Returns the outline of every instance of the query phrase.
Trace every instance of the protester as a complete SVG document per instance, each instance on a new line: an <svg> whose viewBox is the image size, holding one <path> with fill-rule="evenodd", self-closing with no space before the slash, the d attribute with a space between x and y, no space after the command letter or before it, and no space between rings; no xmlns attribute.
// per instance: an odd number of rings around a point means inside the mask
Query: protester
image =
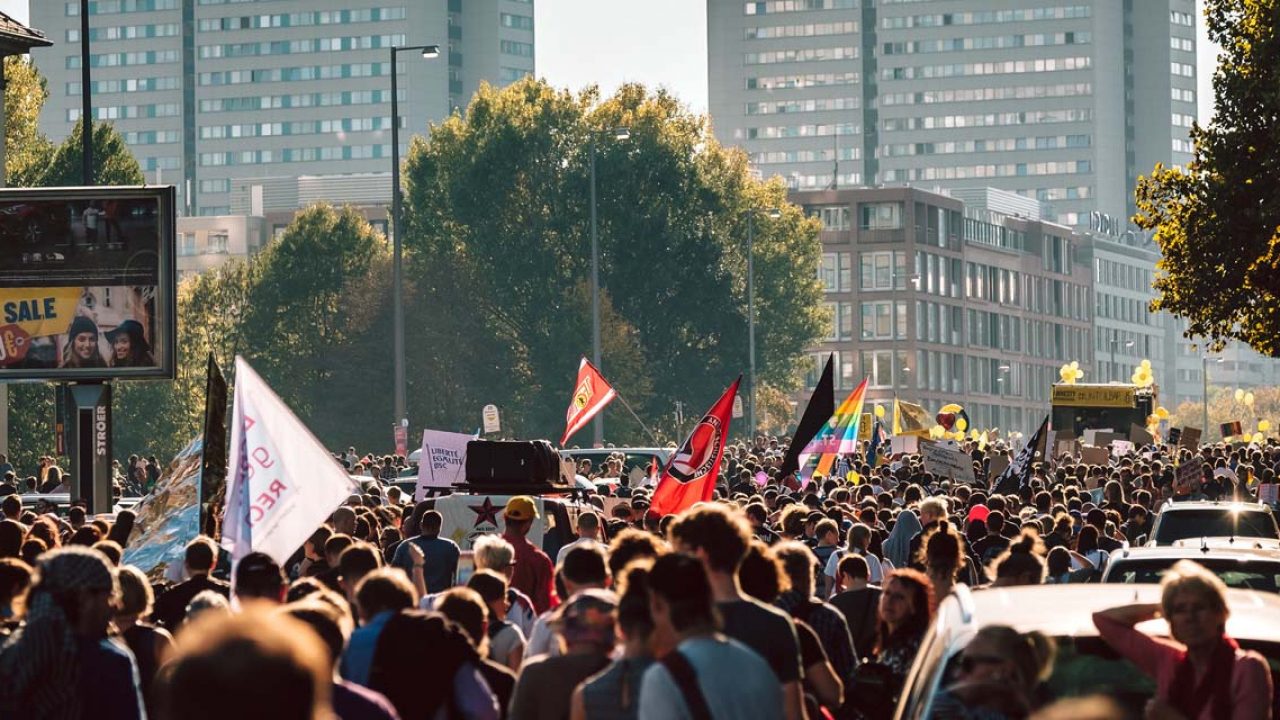
<svg viewBox="0 0 1280 720"><path fill-rule="evenodd" d="M843 614L849 629L855 651L859 653L870 653L876 642L878 625L878 608L881 589L869 582L870 571L865 557L850 553L841 558L838 568L840 591L828 601Z"/></svg>
<svg viewBox="0 0 1280 720"><path fill-rule="evenodd" d="M584 511L577 517L576 525L578 538L560 548L555 561L556 566L560 566L564 562L564 558L571 549L586 543L598 542L600 534L600 516L592 511Z"/></svg>
<svg viewBox="0 0 1280 720"><path fill-rule="evenodd" d="M936 607L930 580L921 572L910 569L897 569L890 574L881 593L879 609L880 626L879 633L880 640L873 659L891 670L895 688L900 688L933 617Z"/></svg>
<svg viewBox="0 0 1280 720"><path fill-rule="evenodd" d="M187 606L196 595L205 590L210 590L226 597L230 597L230 587L228 583L209 577L217 558L217 549L212 539L204 536L200 536L188 543L184 553L184 569L188 579L168 589L156 600L152 618L160 626L172 632L177 630L184 620Z"/></svg>
<svg viewBox="0 0 1280 720"><path fill-rule="evenodd" d="M527 537L533 522L539 515L535 501L530 496L513 496L507 503L504 510L505 529L502 537L515 549L515 564L511 579L512 586L526 595L532 600L535 610L539 615L554 607L558 601L553 585L553 567L548 555L528 541Z"/></svg>
<svg viewBox="0 0 1280 720"><path fill-rule="evenodd" d="M477 571L484 569L492 570L505 576L508 582L508 606L506 619L516 625L527 639L531 634L538 615L530 598L524 593L510 585L516 564L514 547L500 536L492 535L483 535L476 539L473 545L473 560Z"/></svg>
<svg viewBox="0 0 1280 720"><path fill-rule="evenodd" d="M1160 604L1131 604L1093 613L1093 621L1105 642L1156 681L1156 696L1147 704L1147 717L1179 717L1195 720L1210 718L1269 718L1273 695L1272 680L1267 660L1256 652L1244 650L1226 632L1226 622L1230 613L1222 580L1196 563L1182 559L1162 576ZM1173 641L1153 637L1135 629L1135 625L1158 617L1166 618Z"/></svg>
<svg viewBox="0 0 1280 720"><path fill-rule="evenodd" d="M409 544L417 546L422 552L423 560L422 571L427 593L443 592L455 584L460 551L456 543L446 538L440 538L439 533L444 519L439 512L432 510L422 515L420 522L420 534L409 538L399 545L390 564L401 569L407 574L411 574L415 565L409 550Z"/></svg>
<svg viewBox="0 0 1280 720"><path fill-rule="evenodd" d="M718 720L775 720L786 715L785 701L777 675L761 656L744 645L717 632L715 600L704 562L682 554L670 554L656 559L649 575L649 603L656 630L677 639L676 649L645 670L641 687L638 717L642 720L696 720L703 717Z"/></svg>
<svg viewBox="0 0 1280 720"><path fill-rule="evenodd" d="M230 718L275 718L281 720L317 720L331 715L332 671L324 645L308 625L263 607L254 607L238 614L209 613L190 623L176 638L175 658L166 669L165 678L158 686L159 717L188 720L226 720ZM85 717L102 717L97 711Z"/></svg>
<svg viewBox="0 0 1280 720"><path fill-rule="evenodd" d="M796 619L805 622L816 632L825 653L839 678L844 679L851 675L858 662L847 622L839 610L818 598L815 591L815 576L822 563L810 549L800 543L788 542L775 546L774 551L781 562L790 584L790 589L781 593L773 604Z"/></svg>
<svg viewBox="0 0 1280 720"><path fill-rule="evenodd" d="M441 614L413 609L403 609L394 613L385 623L385 630L378 638L367 685L386 696L395 707L402 720L495 720L500 716L497 699L486 683L480 669L482 661L467 635L459 626Z"/></svg>
<svg viewBox="0 0 1280 720"><path fill-rule="evenodd" d="M484 603L487 611L485 636L488 646L487 659L494 661L513 671L519 670L526 652L526 639L518 626L506 620L508 604L508 590L506 577L489 570L482 569L475 572L468 581L466 587L476 592Z"/></svg>
<svg viewBox="0 0 1280 720"><path fill-rule="evenodd" d="M610 579L606 562L604 547L593 541L575 545L566 555L564 562L560 565L558 576L564 587L566 597L570 597L584 590L606 588ZM551 627L552 612L547 612L537 619L530 634L526 652L529 656L542 655L559 655L561 650Z"/></svg>
<svg viewBox="0 0 1280 720"><path fill-rule="evenodd" d="M654 632L654 622L650 611L648 587L649 563L641 559L623 569L619 583L620 591L617 614L617 629L623 643L622 653L607 668L579 684L571 698L570 720L635 720L639 715L639 694L645 672L654 663L654 653L651 643Z"/></svg>
<svg viewBox="0 0 1280 720"><path fill-rule="evenodd" d="M69 547L45 553L36 568L37 578L28 592L23 625L15 630L0 650L0 717L64 718L87 717L127 720L146 717L137 664L127 648L106 637L114 601L120 589L113 566L99 552L87 548Z"/></svg>
<svg viewBox="0 0 1280 720"><path fill-rule="evenodd" d="M340 674L345 679L358 684L369 686L370 671L379 640L388 622L399 612L415 606L414 588L399 570L387 568L374 571L365 576L356 588L355 602L358 613L359 626L351 634L340 664Z"/></svg>
<svg viewBox="0 0 1280 720"><path fill-rule="evenodd" d="M550 625L563 641L564 653L558 656L538 655L527 660L519 675L509 712L511 720L556 720L568 716L573 692L578 684L604 669L609 663L616 640L617 597L610 591L601 589L586 589L575 594L556 610ZM575 553L589 551L578 549Z"/></svg>
<svg viewBox="0 0 1280 720"><path fill-rule="evenodd" d="M470 588L453 588L440 595L436 604L436 610L460 626L467 635L480 660L478 668L483 678L497 699L501 717L506 717L516 680L516 674L505 665L488 659L488 608L479 594Z"/></svg>
<svg viewBox="0 0 1280 720"><path fill-rule="evenodd" d="M260 601L278 604L283 603L287 589L287 583L279 564L264 552L251 552L240 559L235 568L234 594L239 602Z"/></svg>
<svg viewBox="0 0 1280 720"><path fill-rule="evenodd" d="M145 620L151 613L154 598L151 586L145 575L135 567L127 565L118 569L118 579L121 591L119 605L115 610L114 625L136 659L142 692L149 715L155 711L155 700L152 687L155 676L173 649L173 637L165 629L156 627Z"/></svg>
<svg viewBox="0 0 1280 720"><path fill-rule="evenodd" d="M1038 632L1021 633L1007 626L991 625L980 628L964 649L959 659L959 679L935 698L931 716L940 720L946 718L989 717L1026 718L1038 705L1036 691L1039 684L1047 679L1051 670L1056 649L1052 639Z"/></svg>

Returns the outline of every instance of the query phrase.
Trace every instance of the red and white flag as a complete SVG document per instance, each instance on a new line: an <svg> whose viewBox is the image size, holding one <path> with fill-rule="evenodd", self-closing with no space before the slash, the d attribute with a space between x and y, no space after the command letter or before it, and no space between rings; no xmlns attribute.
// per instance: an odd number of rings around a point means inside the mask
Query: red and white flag
<svg viewBox="0 0 1280 720"><path fill-rule="evenodd" d="M679 513L699 502L709 501L712 497L729 431L733 404L741 380L739 376L695 427L689 436L671 458L659 481L652 497L650 511L662 515Z"/></svg>
<svg viewBox="0 0 1280 720"><path fill-rule="evenodd" d="M562 447L570 437L583 427L609 403L616 397L616 391L603 377L599 371L584 357L580 364L577 380L566 415L566 428L560 442Z"/></svg>

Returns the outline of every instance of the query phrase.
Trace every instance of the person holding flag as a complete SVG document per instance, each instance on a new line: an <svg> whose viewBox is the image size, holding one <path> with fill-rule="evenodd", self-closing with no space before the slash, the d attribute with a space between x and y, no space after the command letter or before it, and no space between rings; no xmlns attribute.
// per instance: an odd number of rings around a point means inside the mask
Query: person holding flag
<svg viewBox="0 0 1280 720"><path fill-rule="evenodd" d="M685 441L672 456L658 483L651 500L650 512L660 516L679 513L699 502L705 502L712 499L730 427L733 403L741 380L740 375L698 423Z"/></svg>

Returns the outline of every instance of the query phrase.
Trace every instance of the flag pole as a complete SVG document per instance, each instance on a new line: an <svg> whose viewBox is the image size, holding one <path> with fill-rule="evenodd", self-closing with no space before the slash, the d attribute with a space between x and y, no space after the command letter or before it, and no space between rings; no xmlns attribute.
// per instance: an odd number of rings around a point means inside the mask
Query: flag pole
<svg viewBox="0 0 1280 720"><path fill-rule="evenodd" d="M627 402L623 396L618 392L615 386L614 390L616 399L618 399L649 436L656 447L659 445L659 441L654 434L639 417Z"/></svg>

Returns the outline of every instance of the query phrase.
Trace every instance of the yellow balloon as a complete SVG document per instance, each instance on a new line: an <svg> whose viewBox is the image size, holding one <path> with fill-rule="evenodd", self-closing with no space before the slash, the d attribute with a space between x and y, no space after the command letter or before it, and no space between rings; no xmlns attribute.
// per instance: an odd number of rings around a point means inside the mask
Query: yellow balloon
<svg viewBox="0 0 1280 720"><path fill-rule="evenodd" d="M964 408L960 405L955 403L950 403L941 407L939 411L941 413L958 413Z"/></svg>
<svg viewBox="0 0 1280 720"><path fill-rule="evenodd" d="M961 417L956 419L954 425L957 431L963 436L964 431L968 428L968 424L965 418Z"/></svg>
<svg viewBox="0 0 1280 720"><path fill-rule="evenodd" d="M1249 433L1245 433L1241 436L1241 440L1245 443L1250 443L1252 440L1252 435Z"/></svg>
<svg viewBox="0 0 1280 720"><path fill-rule="evenodd" d="M1251 392L1247 392L1244 397L1244 403L1248 406L1252 406L1255 401L1255 395Z"/></svg>
<svg viewBox="0 0 1280 720"><path fill-rule="evenodd" d="M1141 368L1148 370L1151 368L1151 363L1149 359L1143 359L1140 364Z"/></svg>
<svg viewBox="0 0 1280 720"><path fill-rule="evenodd" d="M885 410L883 406L877 404L874 409L874 413L876 418L883 419L885 415Z"/></svg>
<svg viewBox="0 0 1280 720"><path fill-rule="evenodd" d="M971 429L969 434L970 439L975 440L979 439L980 433L975 429Z"/></svg>
<svg viewBox="0 0 1280 720"><path fill-rule="evenodd" d="M1235 401L1239 402L1243 401L1246 392L1242 389L1236 389L1234 393L1234 397Z"/></svg>
<svg viewBox="0 0 1280 720"><path fill-rule="evenodd" d="M1158 425L1159 419L1157 415L1154 414L1147 416L1146 423L1149 426Z"/></svg>
<svg viewBox="0 0 1280 720"><path fill-rule="evenodd" d="M1166 408L1162 406L1158 406L1155 411L1155 415L1160 419L1166 419L1170 416Z"/></svg>
<svg viewBox="0 0 1280 720"><path fill-rule="evenodd" d="M931 427L929 433L932 438L937 439L942 438L946 430L940 425L935 425Z"/></svg>
<svg viewBox="0 0 1280 720"><path fill-rule="evenodd" d="M1257 429L1261 432L1268 432L1271 428L1271 423L1266 419L1258 421L1257 425Z"/></svg>

